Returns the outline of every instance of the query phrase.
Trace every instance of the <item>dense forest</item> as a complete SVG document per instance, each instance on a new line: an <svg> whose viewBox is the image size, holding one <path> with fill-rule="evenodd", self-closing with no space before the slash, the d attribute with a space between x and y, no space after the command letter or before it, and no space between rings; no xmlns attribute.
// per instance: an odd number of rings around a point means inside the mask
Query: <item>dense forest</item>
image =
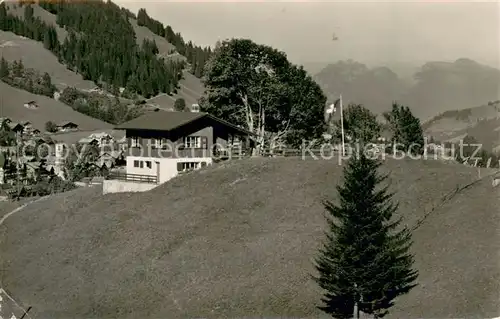
<svg viewBox="0 0 500 319"><path fill-rule="evenodd" d="M167 41L175 46L178 53L186 57L188 62L190 65L190 72L194 75L199 78L203 76L203 72L206 61L207 61L212 53L210 46L204 48L195 45L190 41L186 43L180 33L175 33L169 24L166 27L160 22L149 17L145 9L140 9L137 15L137 21L139 26L145 26L152 32L162 37L165 37Z"/></svg>
<svg viewBox="0 0 500 319"><path fill-rule="evenodd" d="M137 45L134 30L128 19L135 17L132 13L110 2L93 1L87 2L60 2L39 2L40 6L57 16L57 24L68 31L68 35L61 44L58 39L55 27L47 24L37 17L33 17L33 9L30 4L24 4L24 19L20 18L8 13L5 4L0 4L0 29L33 39L44 43L45 48L52 52L71 69L79 73L87 80L91 80L100 85L106 83L115 87L123 87L130 93L137 93L147 98L160 93L175 93L178 83L182 76L182 71L186 66L184 61L171 61L157 56L158 50L156 42L145 40L141 46ZM169 26L163 31L159 31L160 23L150 19L142 9L138 18L156 33L164 34L176 47L180 54L186 55L191 64L191 71L198 76L202 75L203 66L210 53L210 49L201 49L190 42L186 45L180 34L175 34Z"/></svg>

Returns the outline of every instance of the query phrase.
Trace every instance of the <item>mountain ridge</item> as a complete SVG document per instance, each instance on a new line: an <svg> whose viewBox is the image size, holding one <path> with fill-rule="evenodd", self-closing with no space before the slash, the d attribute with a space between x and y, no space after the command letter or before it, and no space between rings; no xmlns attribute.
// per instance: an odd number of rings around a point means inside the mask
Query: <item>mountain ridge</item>
<svg viewBox="0 0 500 319"><path fill-rule="evenodd" d="M393 101L397 101L409 106L413 113L425 122L440 113L451 110L458 110L500 99L500 70L462 57L453 62L439 61L429 61L424 64L414 73L412 82L400 77L388 67L374 67L370 68L363 64L352 60L340 61L329 65L314 76L329 98L334 99L341 93L347 103L351 102L364 105L376 113L380 113L389 110ZM390 71L386 74L374 74L378 71L386 69Z"/></svg>

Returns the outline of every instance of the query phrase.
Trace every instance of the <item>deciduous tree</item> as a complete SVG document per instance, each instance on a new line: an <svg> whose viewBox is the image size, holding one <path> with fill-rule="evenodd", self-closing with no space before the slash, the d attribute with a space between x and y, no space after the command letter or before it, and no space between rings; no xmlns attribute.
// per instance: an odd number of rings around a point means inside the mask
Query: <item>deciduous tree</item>
<svg viewBox="0 0 500 319"><path fill-rule="evenodd" d="M186 111L186 103L184 99L182 98L177 98L174 103L174 109L177 111L181 112Z"/></svg>
<svg viewBox="0 0 500 319"><path fill-rule="evenodd" d="M350 137L351 140L355 142L368 143L374 142L379 136L381 130L381 126L378 122L375 114L360 104L350 104L343 112L344 131L345 135ZM337 133L339 138L341 133L340 129L341 124L339 119L334 126L338 128Z"/></svg>
<svg viewBox="0 0 500 319"><path fill-rule="evenodd" d="M319 87L302 68L291 64L284 53L265 45L260 45L246 39L232 39L225 41L216 49L207 63L204 71L206 91L206 98L200 101L200 106L202 110L228 121L243 127L255 134L254 140L258 143L254 154L258 154L265 145L272 146L283 141L293 146L302 145L302 139L311 139L320 137L324 130L323 111L326 99Z"/></svg>

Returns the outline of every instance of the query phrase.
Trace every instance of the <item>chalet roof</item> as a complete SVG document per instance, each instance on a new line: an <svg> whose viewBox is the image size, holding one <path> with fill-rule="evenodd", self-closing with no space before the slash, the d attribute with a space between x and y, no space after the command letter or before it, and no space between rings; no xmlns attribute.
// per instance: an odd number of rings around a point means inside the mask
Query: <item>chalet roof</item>
<svg viewBox="0 0 500 319"><path fill-rule="evenodd" d="M9 124L8 122L8 126L12 129L16 129L14 128L20 127L22 128L23 127L22 124L15 122L10 122Z"/></svg>
<svg viewBox="0 0 500 319"><path fill-rule="evenodd" d="M147 130L166 131L170 131L202 118L209 118L244 134L251 135L253 134L235 125L215 117L207 113L201 112L179 112L159 111L157 112L150 112L130 121L115 127L115 129L130 129Z"/></svg>
<svg viewBox="0 0 500 319"><path fill-rule="evenodd" d="M123 131L114 131L109 129L107 130L85 131L63 132L59 132L48 135L56 142L69 144L84 143L89 142L95 138L95 136L110 135L114 139L118 139L124 137L125 135Z"/></svg>
<svg viewBox="0 0 500 319"><path fill-rule="evenodd" d="M69 125L73 125L76 126L78 125L73 122L69 121L65 121L60 123L56 126L61 127Z"/></svg>

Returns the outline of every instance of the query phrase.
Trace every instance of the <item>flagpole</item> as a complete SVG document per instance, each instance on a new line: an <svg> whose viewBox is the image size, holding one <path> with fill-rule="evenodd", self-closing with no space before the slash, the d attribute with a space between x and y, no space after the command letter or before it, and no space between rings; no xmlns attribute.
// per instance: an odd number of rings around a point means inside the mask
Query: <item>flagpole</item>
<svg viewBox="0 0 500 319"><path fill-rule="evenodd" d="M341 126L342 144L342 156L345 156L345 149L344 134L343 117L343 108L342 95L340 95L340 110L341 122Z"/></svg>

